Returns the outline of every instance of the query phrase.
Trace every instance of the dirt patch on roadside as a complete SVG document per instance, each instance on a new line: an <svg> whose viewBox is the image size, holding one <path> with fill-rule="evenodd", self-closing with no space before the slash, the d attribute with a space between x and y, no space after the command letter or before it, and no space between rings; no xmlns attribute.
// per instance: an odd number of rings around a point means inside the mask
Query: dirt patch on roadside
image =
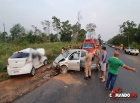
<svg viewBox="0 0 140 103"><path fill-rule="evenodd" d="M43 67L42 67L36 70L36 73L34 77L30 77L29 75L22 75L16 76L13 78L0 82L0 103L10 103L19 97L25 94L30 91L31 91L45 82L49 80L49 78L44 77L48 74L52 74L49 76L53 76L53 75L55 72L55 70L49 70L49 72L46 68L48 67L45 66Z"/></svg>
<svg viewBox="0 0 140 103"><path fill-rule="evenodd" d="M54 79L59 80L61 80L67 84L82 84L82 82L76 79L74 79L72 75L68 74L64 75L66 74L61 74L58 76L54 77Z"/></svg>

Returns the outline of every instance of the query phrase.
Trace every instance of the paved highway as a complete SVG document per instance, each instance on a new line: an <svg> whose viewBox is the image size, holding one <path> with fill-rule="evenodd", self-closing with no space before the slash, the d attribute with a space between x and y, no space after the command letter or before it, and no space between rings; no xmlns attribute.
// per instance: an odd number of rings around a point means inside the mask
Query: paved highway
<svg viewBox="0 0 140 103"><path fill-rule="evenodd" d="M128 66L135 67L138 71L138 73L134 73L130 71L126 70L122 68L119 69L119 73L115 86L115 88L118 87L122 88L123 92L126 93L137 93L138 97L135 99L128 99L124 98L120 99L112 99L109 97L109 93L106 89L105 91L105 83L102 83L98 77L101 75L100 72L101 71L93 71L92 74L92 79L90 80L85 80L83 79L84 75L84 72L71 72L71 71L66 74L61 74L51 79L50 80L34 90L30 92L18 99L13 102L16 103L140 103L140 67L127 58L122 54L121 53L120 58L124 63L130 65ZM113 56L114 50L114 49L107 46L107 50L109 57Z"/></svg>

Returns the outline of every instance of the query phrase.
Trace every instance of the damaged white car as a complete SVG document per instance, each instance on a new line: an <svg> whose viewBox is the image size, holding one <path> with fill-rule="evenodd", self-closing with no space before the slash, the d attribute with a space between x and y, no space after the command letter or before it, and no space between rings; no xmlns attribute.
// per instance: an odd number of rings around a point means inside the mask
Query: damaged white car
<svg viewBox="0 0 140 103"><path fill-rule="evenodd" d="M54 60L53 65L54 67L59 68L61 73L63 74L67 73L68 70L72 70L79 71L82 69L85 69L85 63L86 65L85 56L86 56L88 52L86 50L78 49L71 49L73 50L69 50L63 54L61 54ZM95 60L94 61L93 59L91 68L94 69L95 69L96 65ZM94 59L96 58L95 56Z"/></svg>
<svg viewBox="0 0 140 103"><path fill-rule="evenodd" d="M39 48L35 50L31 48L29 48L13 53L13 55L8 59L7 64L7 71L9 76L11 76L23 74L31 74L29 75L34 76L35 74L35 69L36 69L44 65L47 65L48 60L46 56L43 55L45 55L45 51L44 48Z"/></svg>

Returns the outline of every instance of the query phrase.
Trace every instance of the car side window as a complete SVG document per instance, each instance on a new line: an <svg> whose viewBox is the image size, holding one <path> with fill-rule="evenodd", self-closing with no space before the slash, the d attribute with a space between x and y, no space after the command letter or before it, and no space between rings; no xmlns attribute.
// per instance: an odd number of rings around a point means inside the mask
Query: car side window
<svg viewBox="0 0 140 103"><path fill-rule="evenodd" d="M85 57L86 56L86 52L82 51L81 53L81 57Z"/></svg>
<svg viewBox="0 0 140 103"><path fill-rule="evenodd" d="M73 53L70 57L69 60L79 60L79 55L81 54L77 53Z"/></svg>

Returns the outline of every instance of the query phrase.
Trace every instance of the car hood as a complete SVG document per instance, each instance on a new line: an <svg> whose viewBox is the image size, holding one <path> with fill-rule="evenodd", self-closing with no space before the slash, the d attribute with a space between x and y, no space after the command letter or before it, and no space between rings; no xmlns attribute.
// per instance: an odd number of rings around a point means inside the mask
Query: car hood
<svg viewBox="0 0 140 103"><path fill-rule="evenodd" d="M62 60L66 58L61 54L54 60L54 63L58 63Z"/></svg>

